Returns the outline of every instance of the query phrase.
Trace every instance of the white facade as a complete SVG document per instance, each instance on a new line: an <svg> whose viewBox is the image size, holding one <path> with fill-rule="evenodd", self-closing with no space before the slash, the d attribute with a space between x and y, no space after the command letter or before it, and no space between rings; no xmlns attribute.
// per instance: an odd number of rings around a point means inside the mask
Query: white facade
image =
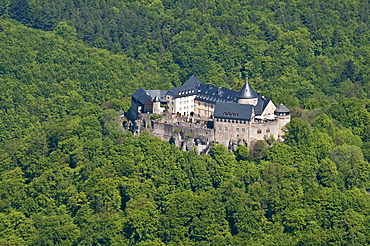
<svg viewBox="0 0 370 246"><path fill-rule="evenodd" d="M264 110L261 115L263 117L267 117L265 118L269 117L274 116L274 115L276 108L275 104L270 100L266 106Z"/></svg>
<svg viewBox="0 0 370 246"><path fill-rule="evenodd" d="M190 115L191 112L194 112L194 101L195 95L186 96L182 97L175 98L169 95L167 95L166 98L168 102L169 112L173 114L177 114L178 113L184 116L186 116Z"/></svg>

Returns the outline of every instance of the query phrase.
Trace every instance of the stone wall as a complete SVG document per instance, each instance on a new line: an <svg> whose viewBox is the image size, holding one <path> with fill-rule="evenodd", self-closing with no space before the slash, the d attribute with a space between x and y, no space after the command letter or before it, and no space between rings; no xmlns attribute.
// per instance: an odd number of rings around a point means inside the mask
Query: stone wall
<svg viewBox="0 0 370 246"><path fill-rule="evenodd" d="M214 133L213 129L209 129L201 126L200 124L188 123L177 123L173 124L151 121L151 127L148 129L152 136L161 138L162 140L167 141L179 147L184 150L188 151L192 150L193 146L197 147L198 154L202 153L206 153L209 151L211 144L214 140Z"/></svg>
<svg viewBox="0 0 370 246"><path fill-rule="evenodd" d="M204 151L203 153L209 150L212 142L215 141L223 145L230 150L232 150L238 145L245 145L250 147L252 143L258 140L266 140L272 136L275 140L283 140L282 137L283 133L282 129L290 120L290 116L278 116L276 120L270 121L242 121L214 120L214 129L208 129L205 124L193 123L181 121L188 119L184 117L167 116L155 121L150 119L150 114L140 114L140 120L135 122L135 125L139 126L140 130L148 130L152 136L161 138L163 140L174 144L185 150L190 150L194 145L198 147L198 153Z"/></svg>
<svg viewBox="0 0 370 246"><path fill-rule="evenodd" d="M214 125L215 133L215 139L218 143L222 144L229 149L233 149L234 147L232 146L241 145L245 145L249 146L250 124L250 122L246 121L243 122L245 123L232 123L219 121L215 121L215 127Z"/></svg>
<svg viewBox="0 0 370 246"><path fill-rule="evenodd" d="M270 121L258 123L254 122L255 123L251 123L250 134L250 142L253 142L259 140L263 140L268 138L272 135L276 141L279 137L280 132L278 119L273 121Z"/></svg>
<svg viewBox="0 0 370 246"><path fill-rule="evenodd" d="M218 121L215 121L215 141L222 144L230 150L234 148L237 145L245 145L250 147L252 143L258 140L266 140L272 136L275 140L281 139L283 133L282 128L285 124L289 122L290 118L287 117L281 120L279 116L277 120L269 121L251 122L245 121L242 123L238 122L238 123Z"/></svg>

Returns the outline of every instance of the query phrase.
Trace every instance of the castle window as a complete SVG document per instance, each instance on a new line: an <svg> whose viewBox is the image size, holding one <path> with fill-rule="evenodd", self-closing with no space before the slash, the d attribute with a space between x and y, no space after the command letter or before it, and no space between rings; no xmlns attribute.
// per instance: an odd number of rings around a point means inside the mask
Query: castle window
<svg viewBox="0 0 370 246"><path fill-rule="evenodd" d="M217 129L220 131L222 131L222 127L221 126Z"/></svg>
<svg viewBox="0 0 370 246"><path fill-rule="evenodd" d="M257 134L261 134L262 132L261 128L260 130L259 128L257 131Z"/></svg>
<svg viewBox="0 0 370 246"><path fill-rule="evenodd" d="M270 129L268 127L266 130L266 133L270 133Z"/></svg>
<svg viewBox="0 0 370 246"><path fill-rule="evenodd" d="M222 114L225 116L227 116L227 113L225 112Z"/></svg>
<svg viewBox="0 0 370 246"><path fill-rule="evenodd" d="M207 103L204 103L204 106L207 107Z"/></svg>
<svg viewBox="0 0 370 246"><path fill-rule="evenodd" d="M242 133L245 133L245 128L242 128Z"/></svg>
<svg viewBox="0 0 370 246"><path fill-rule="evenodd" d="M200 106L200 102L198 102L198 106Z"/></svg>
<svg viewBox="0 0 370 246"><path fill-rule="evenodd" d="M228 131L228 127L225 127L225 131Z"/></svg>
<svg viewBox="0 0 370 246"><path fill-rule="evenodd" d="M212 103L210 107L211 107L212 110L213 108L213 104Z"/></svg>
<svg viewBox="0 0 370 246"><path fill-rule="evenodd" d="M239 128L236 128L236 132L239 132Z"/></svg>

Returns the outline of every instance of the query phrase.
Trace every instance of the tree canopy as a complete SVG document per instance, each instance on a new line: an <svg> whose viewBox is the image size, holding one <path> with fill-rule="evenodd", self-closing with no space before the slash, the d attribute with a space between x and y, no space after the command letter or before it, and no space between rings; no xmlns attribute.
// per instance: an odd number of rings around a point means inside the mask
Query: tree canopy
<svg viewBox="0 0 370 246"><path fill-rule="evenodd" d="M9 245L330 245L370 245L369 223L370 217L370 179L369 44L369 2L355 0L325 1L254 1L219 0L211 1L154 1L5 0L0 3L0 244ZM197 156L195 152L185 152L144 132L138 137L122 130L117 110L129 108L131 93L138 89L169 89L179 84L193 73L203 81L237 90L242 86L244 78L248 75L253 86L275 101L291 108L293 119L286 127L285 143L258 142L250 149L240 145L234 152L228 152L222 145L214 144L210 154Z"/></svg>

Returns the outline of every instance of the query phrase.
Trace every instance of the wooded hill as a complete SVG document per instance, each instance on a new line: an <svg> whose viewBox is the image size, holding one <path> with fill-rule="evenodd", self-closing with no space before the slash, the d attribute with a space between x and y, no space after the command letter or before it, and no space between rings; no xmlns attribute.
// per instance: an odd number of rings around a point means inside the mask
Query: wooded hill
<svg viewBox="0 0 370 246"><path fill-rule="evenodd" d="M369 226L370 217L369 176L370 143L369 82L369 1L203 1L77 1L5 0L0 5L0 161L0 243L6 245L328 245L365 245L370 243ZM129 108L130 94L139 88L154 89L168 89L183 82L193 74L208 83L239 89L248 74L252 86L277 102L292 108L295 117L289 125L285 143L258 142L251 151L241 145L233 154L216 144L209 155L198 156L192 152L185 152L145 133L135 138L119 126L117 110Z"/></svg>

